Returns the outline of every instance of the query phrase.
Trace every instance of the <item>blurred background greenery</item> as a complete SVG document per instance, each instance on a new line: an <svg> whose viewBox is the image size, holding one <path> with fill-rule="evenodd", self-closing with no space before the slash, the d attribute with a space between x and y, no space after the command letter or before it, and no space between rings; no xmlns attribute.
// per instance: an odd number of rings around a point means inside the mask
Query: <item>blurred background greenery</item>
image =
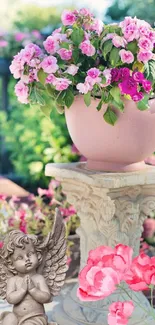
<svg viewBox="0 0 155 325"><path fill-rule="evenodd" d="M0 175L7 177L15 181L30 191L35 193L37 186L44 187L48 185L49 179L44 176L44 168L46 163L51 162L63 162L76 161L80 158L77 154L72 152L72 143L67 130L64 116L58 115L54 109L52 121L43 116L43 115L37 108L32 110L28 105L20 105L14 95L14 87L15 83L11 76L8 75L8 69L6 74L9 79L8 89L7 90L9 103L4 108L4 90L6 90L6 85L4 81L2 86L2 76L4 76L1 71L2 66L4 70L4 60L2 64L0 59L0 76L1 77L0 92ZM43 38L49 35L53 30L61 25L61 13L64 8L71 8L88 7L100 18L106 23L118 22L128 15L135 16L139 18L144 19L154 25L155 0L134 0L136 1L128 0L82 0L77 1L63 0L36 0L32 1L26 0L7 0L1 4L0 15L1 26L0 29L0 39L4 33L10 33L14 31L21 32L31 32L35 30L40 31ZM10 49L10 61L12 58L12 54Z"/></svg>

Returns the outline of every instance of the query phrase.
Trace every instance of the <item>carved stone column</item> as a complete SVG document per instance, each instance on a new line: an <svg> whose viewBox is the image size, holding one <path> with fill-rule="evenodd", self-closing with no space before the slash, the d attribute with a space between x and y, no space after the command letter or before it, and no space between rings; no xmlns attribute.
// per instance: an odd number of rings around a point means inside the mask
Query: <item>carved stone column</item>
<svg viewBox="0 0 155 325"><path fill-rule="evenodd" d="M143 223L145 219L155 208L155 168L151 167L143 171L128 173L107 173L90 171L85 169L85 163L78 163L76 164L48 164L46 167L46 175L55 177L62 182L63 189L68 198L68 202L74 205L81 220L81 225L77 232L80 236L81 256L81 268L85 266L89 251L101 245L115 246L119 242L133 247L135 257L139 253L140 239L143 228ZM60 325L107 325L107 316L109 303L119 300L129 300L128 296L124 294L120 298L120 290L117 291L109 297L103 300L95 302L81 302L76 296L77 285L76 285L67 297L59 304L54 309L54 320ZM150 309L149 302L141 292L135 293L130 292L134 300L140 301L143 309L137 306L128 325L151 325L155 324L155 320L147 316L145 311Z"/></svg>

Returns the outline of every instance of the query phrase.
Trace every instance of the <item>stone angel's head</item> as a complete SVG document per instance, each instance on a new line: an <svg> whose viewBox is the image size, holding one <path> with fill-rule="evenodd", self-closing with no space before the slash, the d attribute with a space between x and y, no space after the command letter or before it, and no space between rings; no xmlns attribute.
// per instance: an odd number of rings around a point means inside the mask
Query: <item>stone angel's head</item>
<svg viewBox="0 0 155 325"><path fill-rule="evenodd" d="M32 272L37 271L38 266L41 264L42 258L41 250L39 249L38 240L36 236L27 235L17 230L12 230L6 237L5 242L4 240L4 245L1 251L1 256L3 260L5 265L9 271L15 275L18 274L28 274Z"/></svg>

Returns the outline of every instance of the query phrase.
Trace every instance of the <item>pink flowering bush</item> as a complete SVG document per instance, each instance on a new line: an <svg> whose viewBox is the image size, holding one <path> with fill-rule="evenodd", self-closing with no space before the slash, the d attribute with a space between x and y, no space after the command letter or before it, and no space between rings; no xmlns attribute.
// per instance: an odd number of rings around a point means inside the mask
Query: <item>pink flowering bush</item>
<svg viewBox="0 0 155 325"><path fill-rule="evenodd" d="M126 17L122 22L118 24L104 25L102 21L94 17L88 9L84 8L79 10L65 10L62 14L61 18L63 26L55 31L43 42L44 50L42 50L35 44L29 44L15 56L10 67L11 72L15 79L19 79L15 91L19 101L23 103L37 104L49 117L51 113L50 99L54 100L57 108L59 112L63 112L65 107L70 107L77 95L82 94L86 105L90 106L92 98L99 98L100 100L96 106L97 110L101 110L103 104L107 104L107 109L104 115L105 121L113 125L117 120L117 113L113 112L111 108L115 106L119 111L124 112L124 99L132 100L136 103L138 110L144 110L149 108L149 98L154 96L155 62L155 30L146 22L137 18Z"/></svg>
<svg viewBox="0 0 155 325"><path fill-rule="evenodd" d="M101 246L89 252L87 264L80 272L79 277L79 287L77 291L77 295L81 301L96 301L109 296L119 288L131 298L131 300L122 302L120 301L112 303L109 308L108 321L108 325L119 325L128 324L129 319L134 309L135 305L132 301L132 296L129 290L125 288L124 283L133 291L138 291L152 289L151 294L152 296L155 283L155 257L149 257L142 251L137 257L133 258L133 248L120 244L113 248L106 246ZM151 308L151 315L155 320L155 315Z"/></svg>
<svg viewBox="0 0 155 325"><path fill-rule="evenodd" d="M15 54L23 48L30 43L34 42L39 45L42 46L42 37L39 31L38 30L34 30L30 32L22 32L18 31L10 32L1 32L0 35L0 57L11 59L12 59Z"/></svg>
<svg viewBox="0 0 155 325"><path fill-rule="evenodd" d="M69 205L66 199L66 195L63 193L60 182L53 179L50 183L47 189L38 188L38 194L39 195L35 196L31 194L26 200L22 200L17 197L13 196L10 198L8 198L4 195L0 195L0 249L3 245L3 240L7 232L13 229L18 229L25 233L35 234L39 236L43 236L47 235L49 231L52 227L53 222L56 208L60 210L66 225L66 236L74 233L79 225L79 219L73 206ZM68 249L67 247L68 262L71 261L71 247L73 243L68 239Z"/></svg>

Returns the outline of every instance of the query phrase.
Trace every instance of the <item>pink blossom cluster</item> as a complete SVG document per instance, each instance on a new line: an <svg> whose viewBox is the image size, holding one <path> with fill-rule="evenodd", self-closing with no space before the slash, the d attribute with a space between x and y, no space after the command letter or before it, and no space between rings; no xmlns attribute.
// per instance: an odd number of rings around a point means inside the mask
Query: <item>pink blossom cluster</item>
<svg viewBox="0 0 155 325"><path fill-rule="evenodd" d="M151 285L155 285L155 257L150 257L142 252L139 256L132 258L133 251L130 247L120 244L113 248L106 246L101 246L89 252L87 264L81 271L79 275L79 287L76 295L83 301L96 301L104 298L112 294L119 286L122 282L126 282L130 289L136 291L147 290ZM125 302L123 303L118 301L110 306L108 318L108 325L119 324L127 324L129 318L134 308L132 302Z"/></svg>
<svg viewBox="0 0 155 325"><path fill-rule="evenodd" d="M76 87L79 91L79 93L85 94L92 90L94 85L96 84L100 86L101 87L105 87L109 85L110 85L112 76L111 73L111 69L106 69L102 72L97 68L93 67L95 68L92 68L87 71L87 75L84 83L78 83Z"/></svg>
<svg viewBox="0 0 155 325"><path fill-rule="evenodd" d="M137 102L143 99L144 95L144 93L150 93L150 92L152 88L152 83L144 77L144 74L138 71L132 71L131 72L129 68L113 68L111 71L112 78L112 82L117 82L120 89L122 95L130 95L132 99L136 102Z"/></svg>
<svg viewBox="0 0 155 325"><path fill-rule="evenodd" d="M146 63L153 58L153 52L155 41L155 31L151 28L150 24L145 21L136 18L126 17L120 24L121 30L122 28L123 35L121 39L122 40L128 44L129 42L136 41L138 47L137 60L140 62ZM122 61L128 63L129 59L131 64L132 60L132 54L129 50L128 57L126 54L125 49L124 51L120 53ZM121 41L118 40L117 47L121 47ZM129 58L130 55L130 60Z"/></svg>

